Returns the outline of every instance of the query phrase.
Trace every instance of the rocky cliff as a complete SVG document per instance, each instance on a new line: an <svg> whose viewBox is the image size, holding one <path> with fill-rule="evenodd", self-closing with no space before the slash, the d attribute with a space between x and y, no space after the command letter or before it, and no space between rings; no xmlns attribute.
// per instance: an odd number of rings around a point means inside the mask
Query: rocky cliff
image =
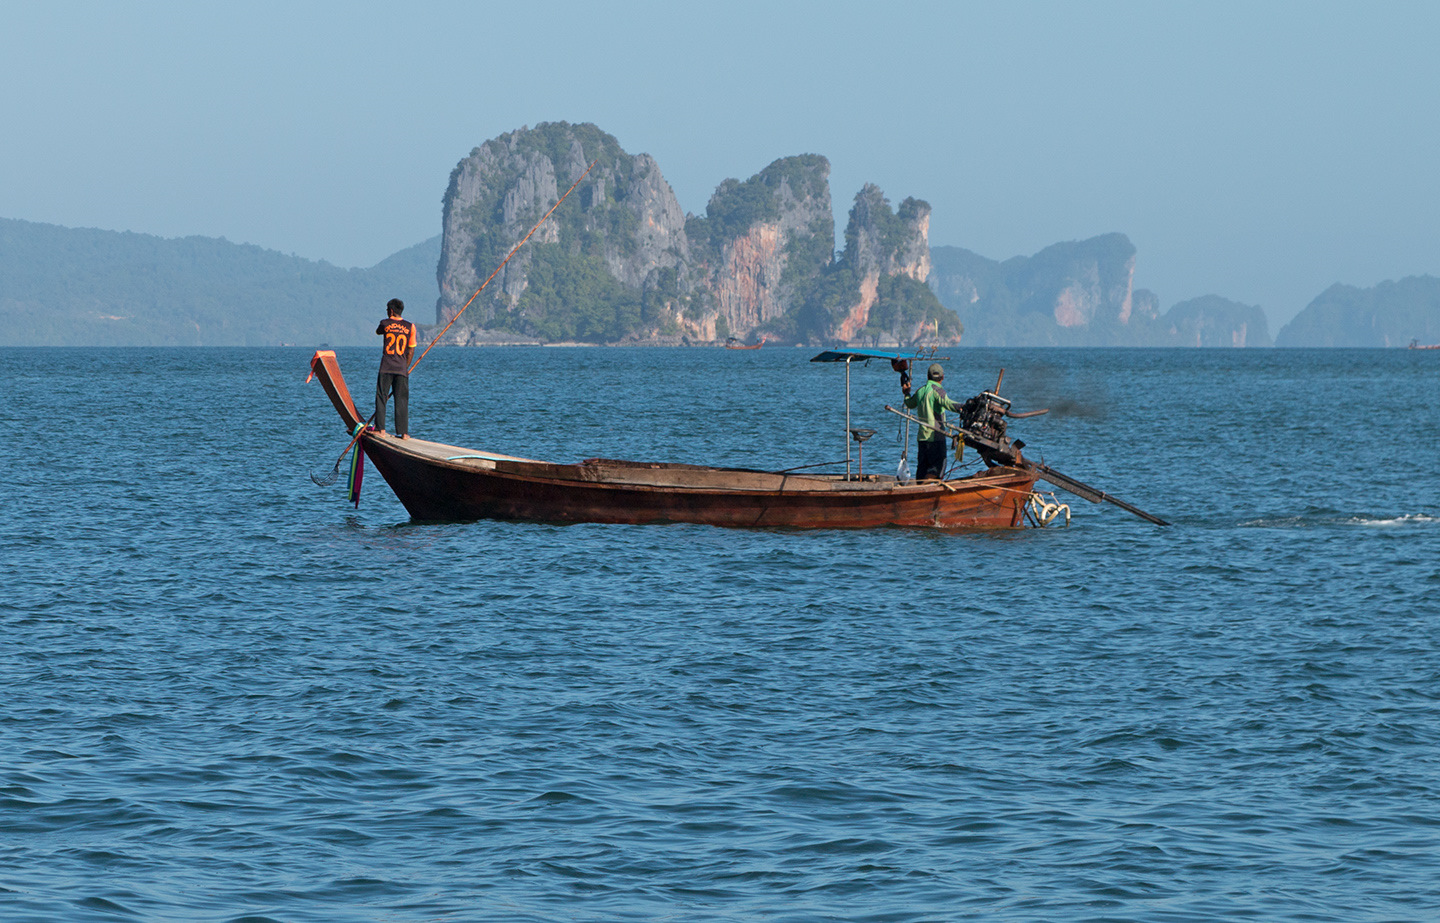
<svg viewBox="0 0 1440 923"><path fill-rule="evenodd" d="M1137 251L1127 237L1119 233L1052 245L1031 257L1016 257L1000 263L959 248L937 247L931 251L935 266L929 282L942 302L956 312L967 327L967 344L995 346L1270 346L1270 339L1262 310L1211 296L1178 304L1162 316L1155 293L1133 287Z"/></svg>
<svg viewBox="0 0 1440 923"><path fill-rule="evenodd" d="M639 319L645 294L661 289L671 309L685 300L691 267L683 210L652 157L627 155L613 138L591 125L552 123L503 135L477 148L453 170L444 201L442 255L436 272L441 294L437 303L437 323L448 323L511 249L594 161L586 180L505 266L467 312L463 325L456 328L456 340L475 339L477 331L493 328L565 339L604 339Z"/></svg>
<svg viewBox="0 0 1440 923"><path fill-rule="evenodd" d="M781 158L746 180L725 179L710 198L702 215L685 214L653 157L626 153L615 138L593 125L555 122L504 134L476 148L453 171L445 198L437 322L448 323L510 250L593 161L595 165L572 194L479 296L449 337L455 341L709 342L766 335L771 341L888 346L958 343L963 330L968 346L1269 346L1269 335L1262 310L1211 296L1175 305L1162 315L1156 294L1134 288L1136 249L1123 233L1055 244L1033 255L997 262L955 247L929 247L930 205L912 197L893 208L880 188L868 183L855 196L837 254L827 159L813 154Z"/></svg>
<svg viewBox="0 0 1440 923"><path fill-rule="evenodd" d="M827 160L817 154L779 159L746 182L727 178L711 197L704 216L691 216L685 226L698 260L696 288L713 296L713 309L680 323L701 339L748 336L793 312L832 258L834 239Z"/></svg>
<svg viewBox="0 0 1440 923"><path fill-rule="evenodd" d="M1086 240L1057 243L1028 258L1018 257L1000 263L957 248L935 248L931 284L943 303L955 310L966 325L970 345L1110 345L1136 319L1133 284L1136 250L1124 234L1110 234Z"/></svg>
<svg viewBox="0 0 1440 923"><path fill-rule="evenodd" d="M508 133L477 147L452 173L445 200L437 321L442 324L455 317L489 273L593 160L592 172L467 310L448 338L456 342L488 342L507 337L606 342L709 340L760 335L794 342L958 336L959 323L923 285L929 273L928 205L908 198L894 214L878 188L868 185L857 198L846 236L846 251L836 259L827 159L816 154L779 159L748 180L727 179L715 190L703 215L685 215L653 157L627 154L613 137L593 126L561 122Z"/></svg>
<svg viewBox="0 0 1440 923"><path fill-rule="evenodd" d="M825 275L809 308L818 326L835 331L837 339L871 345L902 346L924 343L958 343L964 328L955 312L945 308L925 284L932 271L928 235L931 208L927 203L909 197L894 211L878 187L868 183L855 197L845 232L845 250Z"/></svg>

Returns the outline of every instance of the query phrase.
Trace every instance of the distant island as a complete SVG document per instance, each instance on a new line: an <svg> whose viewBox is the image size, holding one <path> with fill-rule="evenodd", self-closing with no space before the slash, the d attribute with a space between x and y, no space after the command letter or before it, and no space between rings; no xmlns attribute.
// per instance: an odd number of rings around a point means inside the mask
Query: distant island
<svg viewBox="0 0 1440 923"><path fill-rule="evenodd" d="M945 304L956 311L967 331L967 346L1114 346L1271 347L1267 321L1262 309L1211 295L1178 303L1161 315L1158 296L1149 290L1132 288L1136 250L1126 235L1114 233L1082 241L1055 244L1028 258L1016 257L1000 263L956 247L932 248L933 271L928 282Z"/></svg>
<svg viewBox="0 0 1440 923"><path fill-rule="evenodd" d="M1396 281L1386 281L1367 289L1336 284L1319 295L1277 335L1277 345L1284 347L1333 347L1337 346L1402 347L1417 339L1424 344L1440 343L1440 279L1426 275L1409 277Z"/></svg>
<svg viewBox="0 0 1440 923"><path fill-rule="evenodd" d="M425 312L434 296L440 237L403 249L370 269L345 269L258 247L205 237L166 239L144 234L68 228L0 218L0 313L13 346L255 346L371 343L387 299L398 295Z"/></svg>
<svg viewBox="0 0 1440 923"><path fill-rule="evenodd" d="M960 342L962 325L925 284L931 269L928 240L929 204L909 197L894 209L878 187L868 184L855 195L841 251L836 252L827 159L813 154L781 158L747 180L728 179L719 184L702 215L685 214L653 157L626 153L615 138L592 125L556 122L507 133L477 148L454 169L445 198L436 323L449 323L511 247L593 162L585 179L446 336L462 345L523 339L609 343L682 343L764 338L777 343L863 342L873 345Z"/></svg>
<svg viewBox="0 0 1440 923"><path fill-rule="evenodd" d="M444 199L440 234L366 269L345 269L254 246L201 237L175 239L0 219L0 312L14 345L369 345L386 299L402 297L427 336L436 336L529 228L593 161L594 169L450 330L445 341L460 345L573 342L622 345L750 343L873 346L1137 346L1252 348L1273 345L1264 310L1213 294L1162 307L1156 293L1133 287L1137 250L1120 232L1055 244L1031 256L995 261L961 248L928 243L930 205L912 196L893 206L879 187L867 183L853 198L840 250L836 246L827 159L817 154L782 157L749 179L726 179L715 189L702 215L684 213L653 157L626 153L615 138L593 125L555 122L507 133L478 146L455 166ZM1337 284L1320 295L1275 336L1275 346L1398 346L1440 342L1440 278L1416 276L1363 289Z"/></svg>

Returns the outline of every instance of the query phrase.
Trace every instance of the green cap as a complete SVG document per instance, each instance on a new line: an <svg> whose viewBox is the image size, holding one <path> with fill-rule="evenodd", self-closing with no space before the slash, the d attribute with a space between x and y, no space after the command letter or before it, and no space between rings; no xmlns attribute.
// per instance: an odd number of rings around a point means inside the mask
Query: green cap
<svg viewBox="0 0 1440 923"><path fill-rule="evenodd" d="M929 366L927 379L934 380L938 380L943 379L944 375L942 366L938 363L933 363Z"/></svg>

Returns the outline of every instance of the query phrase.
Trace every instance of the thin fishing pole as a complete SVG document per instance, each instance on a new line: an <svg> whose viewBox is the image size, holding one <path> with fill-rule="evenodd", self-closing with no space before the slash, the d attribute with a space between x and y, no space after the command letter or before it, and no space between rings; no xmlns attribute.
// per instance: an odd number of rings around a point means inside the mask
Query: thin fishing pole
<svg viewBox="0 0 1440 923"><path fill-rule="evenodd" d="M579 184L599 161L593 161L565 193L512 249L506 257L474 293L461 309L452 318L407 370L408 376L436 343L440 340L453 324L498 273ZM344 458L357 443L374 417L374 412L364 426L360 427L337 459L327 479L318 478L312 473L311 478L317 485L327 486L338 477L339 467Z"/></svg>
<svg viewBox="0 0 1440 923"><path fill-rule="evenodd" d="M514 247L507 256L474 293L461 309L451 319L420 355L411 365L407 373L412 372L433 346L440 341L453 324L498 273L559 206L578 185L599 161L592 162L569 189Z"/></svg>

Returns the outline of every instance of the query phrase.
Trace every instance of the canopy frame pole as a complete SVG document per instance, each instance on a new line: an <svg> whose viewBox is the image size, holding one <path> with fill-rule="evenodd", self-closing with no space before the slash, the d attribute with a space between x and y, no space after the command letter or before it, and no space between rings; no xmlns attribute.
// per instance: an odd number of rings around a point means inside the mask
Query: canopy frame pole
<svg viewBox="0 0 1440 923"><path fill-rule="evenodd" d="M851 401L850 372L851 358L847 357L845 361L846 378L845 425L844 434L846 450L846 477L847 483L851 478L851 449L850 445Z"/></svg>

